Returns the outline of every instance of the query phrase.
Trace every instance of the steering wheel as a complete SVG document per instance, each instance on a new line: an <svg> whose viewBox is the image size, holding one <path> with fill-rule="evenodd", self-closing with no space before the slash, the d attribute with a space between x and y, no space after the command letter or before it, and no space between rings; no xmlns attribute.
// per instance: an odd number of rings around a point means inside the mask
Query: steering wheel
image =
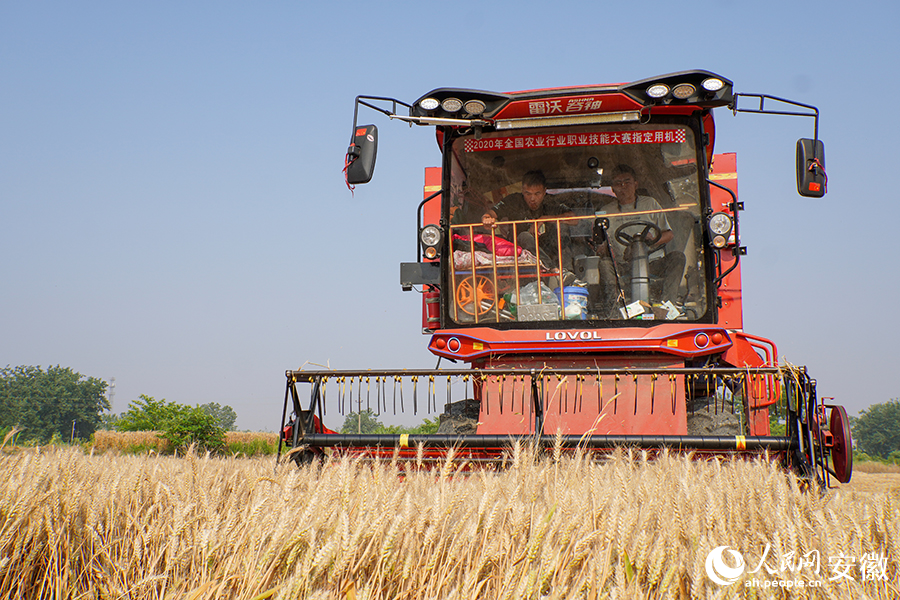
<svg viewBox="0 0 900 600"><path fill-rule="evenodd" d="M614 236L623 246L627 246L636 241L642 241L649 246L652 246L658 242L661 237L662 233L660 229L656 224L646 221L630 221L619 226L616 230ZM628 233L627 229L641 227L640 232Z"/></svg>

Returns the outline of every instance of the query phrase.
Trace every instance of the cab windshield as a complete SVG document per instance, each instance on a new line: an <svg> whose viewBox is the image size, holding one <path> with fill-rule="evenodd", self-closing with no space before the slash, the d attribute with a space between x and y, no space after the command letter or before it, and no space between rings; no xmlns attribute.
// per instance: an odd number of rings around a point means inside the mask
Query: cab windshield
<svg viewBox="0 0 900 600"><path fill-rule="evenodd" d="M681 123L653 123L557 128L553 130L522 130L458 138L452 142L450 162L450 258L449 281L453 291L448 316L458 324L573 320L603 322L658 320L693 321L702 319L708 310L703 259L696 143L693 130Z"/></svg>

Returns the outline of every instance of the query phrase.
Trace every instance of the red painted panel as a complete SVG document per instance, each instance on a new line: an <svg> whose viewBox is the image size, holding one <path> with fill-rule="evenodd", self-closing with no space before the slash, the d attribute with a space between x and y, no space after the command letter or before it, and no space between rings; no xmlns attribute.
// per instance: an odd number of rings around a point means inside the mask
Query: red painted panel
<svg viewBox="0 0 900 600"><path fill-rule="evenodd" d="M668 322L649 328L626 327L602 329L519 329L499 330L488 327L476 327L461 329L445 329L435 334L429 345L431 352L437 355L468 362L485 359L489 356L506 355L529 356L580 353L605 354L626 352L654 352L681 358L718 353L726 350L732 343L728 332L716 326ZM699 343L697 336L702 333L708 337Z"/></svg>
<svg viewBox="0 0 900 600"><path fill-rule="evenodd" d="M543 97L512 101L492 118L499 119L545 117L627 111L641 109L641 104L623 94L613 94L598 92L586 92L576 95L562 93L556 97Z"/></svg>
<svg viewBox="0 0 900 600"><path fill-rule="evenodd" d="M719 294L722 299L722 305L719 311L718 324L729 329L742 329L742 297L741 268L739 264L723 281L719 289ZM714 155L710 176L713 181L728 188L734 192L736 197L738 188L737 181L736 154L732 153ZM711 197L711 205L713 212L726 212L733 216L733 212L726 207L732 202L731 196L723 190L710 185ZM721 252L723 272L731 268L737 258L732 255L729 247Z"/></svg>
<svg viewBox="0 0 900 600"><path fill-rule="evenodd" d="M423 293L422 303L422 321L423 333L428 334L431 330L439 328L439 322L434 321L435 317L439 316L439 303L436 299L437 292ZM423 195L423 200L441 189L441 167L426 167ZM423 209L423 226L431 224L439 224L441 213L441 196L439 195L426 203ZM429 259L422 258L427 262Z"/></svg>
<svg viewBox="0 0 900 600"><path fill-rule="evenodd" d="M657 434L686 435L687 429L683 375L661 376L655 380L649 375L623 375L619 377L604 375L599 379L592 375L581 380L572 376L560 378L539 379L538 386L543 385L544 411L544 434L582 434ZM478 434L525 434L534 432L534 411L531 402L531 378L527 376L517 379L508 377L488 378L481 386L481 407ZM498 360L489 362L486 367L532 369L538 371L547 366L558 368L617 368L638 367L658 369L680 367L685 363L664 358L619 355L614 357L580 358L562 358L551 361L533 360Z"/></svg>

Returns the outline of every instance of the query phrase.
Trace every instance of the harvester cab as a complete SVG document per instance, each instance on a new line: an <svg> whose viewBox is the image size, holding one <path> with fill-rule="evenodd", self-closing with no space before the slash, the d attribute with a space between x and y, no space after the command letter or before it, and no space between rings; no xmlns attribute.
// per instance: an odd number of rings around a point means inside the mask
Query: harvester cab
<svg viewBox="0 0 900 600"><path fill-rule="evenodd" d="M357 124L361 106L406 123L435 127L442 166L426 168L423 200L418 205L418 260L400 265L401 287L423 293L422 325L431 353L469 368L413 371L288 371L284 414L293 409L283 440L311 456L324 449L424 458L451 446L465 449L470 460L496 459L515 438L599 449L623 445L720 453L766 453L811 479L849 481L853 463L846 412L815 397L815 382L803 368L779 364L775 343L743 331L740 260L746 251L740 238L735 154L714 154L714 109L813 117L815 136L797 141L797 187L801 196L822 197L826 190L824 146L818 138L817 108L769 95L735 93L729 79L698 69L628 83L501 93L452 88L435 89L409 104L393 98L362 96L356 98L352 135L344 166L348 185L367 183L375 173L377 126ZM398 387L402 410L404 386L417 412L421 390L429 410L443 410L439 433L426 436L340 434L326 430L321 422L329 404L344 412L371 407L374 387L376 412L396 410ZM771 436L769 412L783 405L786 434ZM309 406L301 402L296 383L311 383ZM447 391L438 409L437 388L445 378ZM325 394L328 381L335 391L330 402Z"/></svg>

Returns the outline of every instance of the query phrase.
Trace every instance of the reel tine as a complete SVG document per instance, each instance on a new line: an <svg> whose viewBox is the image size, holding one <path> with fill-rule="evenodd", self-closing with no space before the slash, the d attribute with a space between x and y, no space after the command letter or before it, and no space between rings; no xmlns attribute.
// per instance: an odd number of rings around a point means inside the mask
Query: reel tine
<svg viewBox="0 0 900 600"><path fill-rule="evenodd" d="M580 377L580 390L578 398L579 398L579 406L578 411L583 413L583 400L585 384L586 377L583 373Z"/></svg>
<svg viewBox="0 0 900 600"><path fill-rule="evenodd" d="M637 413L638 401L638 375L633 374L634 394L634 415L638 414Z"/></svg>
<svg viewBox="0 0 900 600"><path fill-rule="evenodd" d="M602 407L603 383L602 377L598 366L597 371L597 391L598 389L597 399L598 415L602 413L603 408Z"/></svg>
<svg viewBox="0 0 900 600"><path fill-rule="evenodd" d="M671 407L673 416L676 412L677 402L677 376L673 374L669 374L670 386Z"/></svg>
<svg viewBox="0 0 900 600"><path fill-rule="evenodd" d="M614 394L613 398L614 404L614 414L618 413L617 412L617 402L619 394L619 389L618 391L620 377L618 373L615 374Z"/></svg>

